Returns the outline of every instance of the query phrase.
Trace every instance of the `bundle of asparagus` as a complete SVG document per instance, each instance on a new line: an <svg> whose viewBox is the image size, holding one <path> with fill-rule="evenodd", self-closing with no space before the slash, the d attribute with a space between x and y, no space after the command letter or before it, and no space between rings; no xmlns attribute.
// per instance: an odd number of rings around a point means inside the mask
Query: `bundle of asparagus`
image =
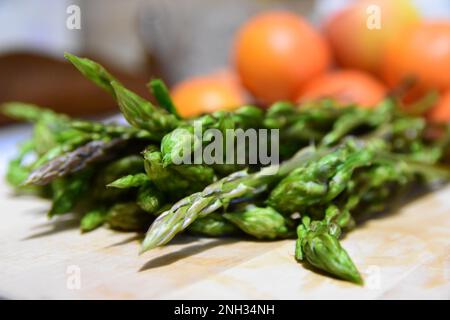
<svg viewBox="0 0 450 320"><path fill-rule="evenodd" d="M248 235L260 239L296 238L295 258L339 278L361 284L363 280L354 264L339 242L341 235L355 227L359 219L386 209L389 204L418 186L429 186L450 178L450 172L443 166L450 142L450 127L428 124L423 118L409 116L400 111L394 98L388 98L374 109L363 109L356 106L339 106L331 100L326 99L297 106L288 102L277 102L266 111L253 106L244 106L232 112L219 111L192 119L180 118L163 82L157 79L150 82L149 87L159 106L155 105L127 89L101 66L91 60L66 54L66 56L82 74L112 95L130 126L74 119L35 106L19 103L8 103L1 108L6 115L35 123L33 137L21 146L18 156L10 162L6 180L20 191L30 191L52 199L51 216L72 212L81 212L81 231L86 232L105 224L114 229L136 231L148 229L141 248L142 252L167 243L178 233L185 231L206 236ZM185 150L194 150L206 142L194 135L194 126L199 124L205 129L214 128L224 133L228 129L279 129L281 165L263 167L253 164L204 164L201 160L190 164L176 164L173 156L190 157Z"/></svg>

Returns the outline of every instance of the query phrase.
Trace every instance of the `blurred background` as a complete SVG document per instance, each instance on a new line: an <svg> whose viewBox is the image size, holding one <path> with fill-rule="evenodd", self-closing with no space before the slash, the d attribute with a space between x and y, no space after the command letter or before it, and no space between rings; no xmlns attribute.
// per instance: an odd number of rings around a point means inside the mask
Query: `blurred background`
<svg viewBox="0 0 450 320"><path fill-rule="evenodd" d="M258 12L278 8L284 8L300 14L319 28L323 20L349 4L350 0L164 0L0 0L0 103L13 100L29 102L77 115L104 114L116 110L115 104L109 96L86 80L69 64L62 59L65 51L90 58L102 63L126 85L140 94L150 99L145 84L151 77L162 77L170 86L191 76L209 73L222 68L229 63L234 34L241 24ZM414 3L422 16L437 19L450 19L450 0L415 0ZM68 20L74 13L73 4L80 9L80 28L67 27ZM7 123L7 119L1 116L0 123Z"/></svg>

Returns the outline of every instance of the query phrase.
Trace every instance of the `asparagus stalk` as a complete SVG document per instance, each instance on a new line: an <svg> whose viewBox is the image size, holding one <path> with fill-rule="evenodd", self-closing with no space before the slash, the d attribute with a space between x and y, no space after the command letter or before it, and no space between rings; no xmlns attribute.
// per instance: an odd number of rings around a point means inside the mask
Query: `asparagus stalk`
<svg viewBox="0 0 450 320"><path fill-rule="evenodd" d="M147 233L141 247L141 253L156 247L167 243L178 233L185 229L198 218L204 217L220 208L225 207L234 199L248 197L252 197L265 191L270 184L280 179L287 174L294 168L306 165L310 161L317 158L322 152L315 152L315 147L308 147L298 152L293 158L279 166L273 166L265 168L258 172L253 174L243 171L236 172L210 185L200 192L195 193L175 203L171 208L160 215L153 223Z"/></svg>
<svg viewBox="0 0 450 320"><path fill-rule="evenodd" d="M241 229L242 231L259 239L274 239L285 238L293 234L290 228L292 222L290 221L271 207L258 207L253 205L249 205L242 211L225 213L223 217L231 222Z"/></svg>
<svg viewBox="0 0 450 320"><path fill-rule="evenodd" d="M132 202L125 202L121 203L118 203L114 205L108 210L105 221L110 227L117 230L128 231L140 231L146 228L151 222L152 216L147 213L139 207L136 203Z"/></svg>
<svg viewBox="0 0 450 320"><path fill-rule="evenodd" d="M147 130L151 132L155 135L162 135L175 128L178 124L177 116L169 113L165 110L154 106L151 102L146 100L127 89L101 65L87 58L80 58L69 53L65 53L65 57L87 78L112 95L118 103L121 111L129 123L139 129Z"/></svg>
<svg viewBox="0 0 450 320"><path fill-rule="evenodd" d="M28 178L22 183L25 185L44 185L59 177L63 177L71 173L73 173L85 168L90 164L102 160L106 159L111 155L107 153L115 147L124 143L124 140L117 138L110 141L94 140L72 151L55 158L41 166L40 166L29 174Z"/></svg>
<svg viewBox="0 0 450 320"><path fill-rule="evenodd" d="M103 208L94 208L85 213L82 218L80 222L80 226L81 232L88 232L93 230L99 227L105 223L106 219L107 211Z"/></svg>
<svg viewBox="0 0 450 320"><path fill-rule="evenodd" d="M164 82L159 79L152 79L147 85L153 95L158 102L160 106L164 108L170 113L174 115L178 118L181 118L178 113L174 104L170 96L169 90L168 89L164 83Z"/></svg>
<svg viewBox="0 0 450 320"><path fill-rule="evenodd" d="M189 226L187 230L191 233L201 235L212 237L220 237L227 236L239 233L239 229L236 226L225 219L224 216L217 213L213 213L205 217L196 220Z"/></svg>
<svg viewBox="0 0 450 320"><path fill-rule="evenodd" d="M362 284L361 276L338 240L342 232L354 227L356 218L362 213L368 214L385 209L387 203L416 182L424 183L450 179L449 169L436 164L445 156L450 142L450 125L442 129L446 132L439 139L426 137L429 127L423 119L404 115L396 109L394 100L386 100L375 110L359 109L353 106L338 109L332 100L323 100L299 107L287 102L276 103L266 113L254 107L246 106L233 112L218 112L190 120L180 119L164 84L159 80L152 80L149 86L160 107L128 90L102 66L90 60L66 54L67 58L88 78L113 96L131 127L78 120L30 105L11 103L4 106L3 111L9 115L36 123L33 139L22 147L19 156L11 161L7 179L16 186L25 183L50 184L53 201L50 216L70 211L85 197L90 207L81 220L82 231L89 231L105 223L114 229L137 230L147 226L154 217L160 215L148 231L142 246L142 252L166 243L182 230L212 236L219 236L241 231L258 238L271 239L289 237L297 224L296 258L343 279ZM191 156L183 154L185 145L193 151L205 142L194 135L194 121L201 124L203 130L214 128L224 133L226 129L247 128L280 129L281 156L287 157L311 142L320 146L305 148L280 166L273 166L256 173L239 171L217 181L225 172L238 170L239 166L213 165L174 165L173 156ZM144 159L137 155L138 150L129 147L139 141L156 143L143 152ZM257 207L255 197L268 193L267 207ZM243 211L233 204L240 200L254 202ZM38 160L30 165L25 164L25 158L34 152ZM350 134L365 135L364 141L349 138ZM301 221L291 217L292 212L301 213ZM217 212L220 208L226 208L230 209L224 215ZM99 160L106 165L97 171ZM131 154L131 158L112 160Z"/></svg>
<svg viewBox="0 0 450 320"><path fill-rule="evenodd" d="M312 265L320 269L328 272L338 277L358 284L362 284L363 280L348 254L342 247L336 237L331 234L327 225L316 221L310 222L310 217L304 217L302 222L297 229L298 239L296 243L296 251L295 255L297 260L301 261L305 259Z"/></svg>

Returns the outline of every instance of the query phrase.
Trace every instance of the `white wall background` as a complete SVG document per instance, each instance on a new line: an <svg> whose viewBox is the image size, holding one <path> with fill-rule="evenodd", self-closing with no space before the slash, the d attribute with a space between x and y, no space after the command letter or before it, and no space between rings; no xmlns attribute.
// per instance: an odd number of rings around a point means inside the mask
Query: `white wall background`
<svg viewBox="0 0 450 320"><path fill-rule="evenodd" d="M145 59L144 46L152 47L173 56L174 61L184 59L183 68L177 67L183 76L190 74L194 70L206 73L220 61L226 62L229 35L234 29L236 24L255 11L255 4L264 8L287 6L308 16L317 22L332 12L348 4L351 0L173 0L0 0L0 53L17 49L31 49L48 53L61 59L63 50L75 52L85 49L132 71L141 68ZM450 19L450 0L413 0L424 16ZM82 18L82 31L66 29L67 7L72 4L80 5ZM183 42L190 42L199 48L193 49L194 55L183 51ZM179 53L176 47L163 42L166 34L170 34L171 40L178 42ZM144 29L145 36L139 39L138 28ZM217 61L209 61L209 56L216 56ZM152 16L158 22L152 26ZM168 30L168 26L174 26L176 30ZM209 40L212 34L216 34L215 39ZM145 14L144 25L140 19ZM205 8L204 12L198 9Z"/></svg>

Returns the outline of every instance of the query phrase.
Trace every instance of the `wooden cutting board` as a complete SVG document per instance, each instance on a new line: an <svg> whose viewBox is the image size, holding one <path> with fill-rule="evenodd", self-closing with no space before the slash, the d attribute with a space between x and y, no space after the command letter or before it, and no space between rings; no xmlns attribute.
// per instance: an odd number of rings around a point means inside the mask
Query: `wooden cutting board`
<svg viewBox="0 0 450 320"><path fill-rule="evenodd" d="M139 243L135 234L114 232L103 228L88 234L81 235L77 228L77 222L71 215L55 221L48 221L45 215L48 202L31 197L15 197L6 185L0 184L1 209L0 240L0 294L3 298L134 299L158 298L163 299L217 299L238 298L266 299L273 298L293 299L344 298L369 299L402 298L450 298L450 188L417 200L395 213L372 220L348 235L342 242L365 277L366 283L363 288L315 273L296 263L293 257L294 244L291 240L271 242L241 241L234 239L202 239L191 237L180 237L166 247L138 256Z"/></svg>
<svg viewBox="0 0 450 320"><path fill-rule="evenodd" d="M49 206L48 201L28 196L16 197L4 182L0 182L0 298L133 299L290 299L353 298L360 299L421 298L450 299L450 187L414 200L400 210L369 221L346 236L342 242L367 282L361 287L315 273L294 261L294 240L269 242L247 241L236 239L212 239L189 237L178 237L169 245L138 256L139 241L135 234L116 232L103 228L87 234L80 235L77 221L69 215L57 220L48 221L45 214ZM4 172L4 155L0 155L1 168ZM11 138L2 141L11 146Z"/></svg>

